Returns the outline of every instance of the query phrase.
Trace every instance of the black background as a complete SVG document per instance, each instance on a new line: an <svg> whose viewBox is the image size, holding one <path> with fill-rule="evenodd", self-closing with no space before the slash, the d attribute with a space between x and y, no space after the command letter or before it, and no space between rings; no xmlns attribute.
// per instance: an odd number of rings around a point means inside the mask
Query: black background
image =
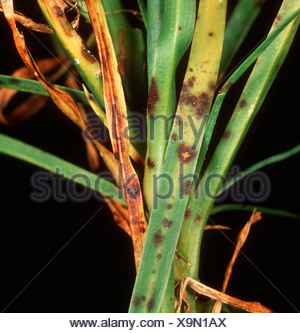
<svg viewBox="0 0 300 333"><path fill-rule="evenodd" d="M94 199L82 204L72 202L58 203L53 200L40 204L32 202L29 197L32 190L29 179L37 167L0 155L1 168L0 181L1 186L0 251L1 255L0 310L7 312L123 312L127 311L134 280L134 266L130 239L113 224L110 212L105 205L100 211L66 247L43 269L48 262L94 214L103 205ZM300 224L298 220L276 217L263 214L263 220L254 226L243 249L244 256L240 255L235 266L228 290L230 295L249 301L258 301L277 312L296 312L300 307L299 278L299 248ZM235 161L243 169L261 159L286 150L299 143L299 79L300 75L299 56L300 36L299 31L292 48ZM44 110L23 124L10 128L0 125L0 131L34 145L88 169L85 154L85 147L79 131L49 102ZM228 239L220 231L206 231L203 241L200 278L210 286L220 289L226 267L234 249L229 239L235 242L239 230L249 217L250 213L225 213L213 216L213 223L231 226L233 230L224 232ZM300 156L296 156L288 160L263 169L271 178L272 188L271 195L262 205L287 210L300 214L298 189L300 184L299 167ZM269 0L235 60L236 65L267 32L281 2ZM0 74L8 74L22 65L13 43L10 31L1 13L0 24L1 54ZM242 86L238 84L226 101L222 117L218 123L217 130L222 133L224 121L230 115ZM29 33L25 33L27 43L36 60L49 56L48 51ZM26 15L42 20L36 1L18 1L16 7ZM48 37L35 33L45 45L51 47ZM43 268L41 273L24 289L24 288ZM231 8L235 2L229 0Z"/></svg>

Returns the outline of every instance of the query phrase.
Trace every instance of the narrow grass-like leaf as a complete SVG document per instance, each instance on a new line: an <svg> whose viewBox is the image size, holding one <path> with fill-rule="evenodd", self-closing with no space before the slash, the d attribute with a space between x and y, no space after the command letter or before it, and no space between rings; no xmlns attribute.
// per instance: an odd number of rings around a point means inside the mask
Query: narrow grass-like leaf
<svg viewBox="0 0 300 333"><path fill-rule="evenodd" d="M165 0L153 0L151 1L147 1L147 23L148 27L147 32L147 61L148 83L148 87L150 88L152 74L153 72L153 67L156 47L162 24L164 12L164 4Z"/></svg>
<svg viewBox="0 0 300 333"><path fill-rule="evenodd" d="M147 224L144 214L143 201L139 180L129 158L129 140L125 136L125 129L128 128L127 117L127 111L124 94L122 86L116 57L107 24L104 9L100 0L86 0L86 2L96 39L103 74L104 94L105 106L111 141L116 162L119 166L125 193L127 204L133 244L136 267L138 269L142 252Z"/></svg>
<svg viewBox="0 0 300 333"><path fill-rule="evenodd" d="M65 179L70 179L76 183L88 188L106 197L110 197L123 205L127 205L124 197L114 185L105 179L82 168L53 155L33 146L0 133L0 153L16 158L48 171L54 173L59 169L59 173L63 175ZM76 175L83 175L86 177L76 177Z"/></svg>
<svg viewBox="0 0 300 333"><path fill-rule="evenodd" d="M127 103L136 110L137 106L133 103L146 96L146 83L145 76L142 75L144 68L145 49L146 49L144 38L142 31L138 29L132 29L128 17L128 13L124 9L123 4L121 0L102 0L103 6L106 13L106 18L108 26L113 43L119 67L119 71L122 79L123 87Z"/></svg>
<svg viewBox="0 0 300 333"><path fill-rule="evenodd" d="M67 7L66 3L62 0L38 0L39 5L45 17L55 32L57 37L65 49L66 52L81 76L87 86L94 95L100 104L104 106L103 91L103 84L101 74L100 65L96 58L93 56L85 42L71 25L66 16L64 11Z"/></svg>
<svg viewBox="0 0 300 333"><path fill-rule="evenodd" d="M87 90L85 86L83 86L84 91L86 95L88 101L93 110L99 118L106 128L108 128L107 117L106 119L106 114L101 106L93 97ZM144 163L140 155L132 144L130 144L129 149L130 155L133 160L139 165L144 165Z"/></svg>
<svg viewBox="0 0 300 333"><path fill-rule="evenodd" d="M147 13L146 6L144 0L137 0L139 8L141 12L144 23L146 29L147 31Z"/></svg>
<svg viewBox="0 0 300 333"><path fill-rule="evenodd" d="M225 183L220 192L224 192L226 191L238 181L242 179L248 175L269 165L280 162L293 156L300 153L300 145L298 145L293 148L287 151L270 157L263 160L240 172L238 177L235 177L229 178L227 182Z"/></svg>
<svg viewBox="0 0 300 333"><path fill-rule="evenodd" d="M191 263L191 266L187 266L184 275L197 279L198 277L200 248L203 231L214 202L214 198L219 191L220 179L211 175L217 175L225 177L234 158L254 118L261 106L288 52L299 24L299 19L296 19L286 27L286 29L278 36L259 58L249 78L234 112L231 118L223 136L200 182L198 192L198 197L194 199L189 206L191 213L185 222L185 237L190 242L186 242L184 239L180 240L183 245L180 249L180 253ZM278 29L279 25L278 18L284 20L297 11L300 7L299 1L295 0L285 0L275 21L271 30Z"/></svg>
<svg viewBox="0 0 300 333"><path fill-rule="evenodd" d="M36 94L45 96L49 96L47 90L42 86L40 82L33 80L20 78L16 78L6 75L0 74L0 87L3 87L33 94ZM84 104L89 105L89 103L84 92L59 85L54 85L54 86L68 94L75 102L79 102Z"/></svg>
<svg viewBox="0 0 300 333"><path fill-rule="evenodd" d="M239 0L226 26L222 59L220 67L221 78L228 68L234 58L249 32L253 24L260 13L265 1L259 0Z"/></svg>
<svg viewBox="0 0 300 333"><path fill-rule="evenodd" d="M273 31L269 35L242 63L227 80L224 84L217 97L212 108L207 125L197 165L196 175L199 175L202 168L205 157L213 132L218 116L224 100L226 96L233 84L237 82L240 77L247 71L254 62L271 44L280 34L296 17L300 15L300 10L297 10L285 19L283 19L279 26Z"/></svg>
<svg viewBox="0 0 300 333"><path fill-rule="evenodd" d="M180 174L189 175L194 173L203 135L203 130L213 97L212 87L216 84L222 49L222 42L224 34L227 2L216 0L203 0L200 4L197 22L188 65L188 69L185 77L176 115L181 121L174 121L166 154L166 162L162 169L162 175L168 175L169 178L161 178L158 185L156 194L166 192L170 187L169 179L172 179L172 194L167 197L157 196L153 206L140 268L134 289L130 308L130 312L158 312L163 301L174 256L177 242L188 199L188 195L190 188L191 180L181 180L184 184L182 189L178 180ZM191 128L197 128L201 135L195 143L195 137L191 132ZM183 130L183 138L180 137L180 130Z"/></svg>
<svg viewBox="0 0 300 333"><path fill-rule="evenodd" d="M153 198L153 176L160 174L163 164L165 153L176 108L176 98L175 75L178 64L188 47L193 36L196 5L195 0L180 0L176 1L170 0L164 0L164 18L157 44L153 64L153 68L148 100L147 131L147 152L143 186L145 199L149 212L152 210ZM149 25L148 34L151 33L151 21L148 20ZM151 14L150 7L147 15ZM149 60L149 48L148 50L148 62ZM153 5L151 0L151 6Z"/></svg>
<svg viewBox="0 0 300 333"><path fill-rule="evenodd" d="M222 205L218 205L212 208L210 215L212 215L224 212L231 211L252 211L256 208L258 209L257 210L263 213L283 217L295 219L300 219L300 215L295 214L287 211L281 210L265 207L251 205L231 204L226 204Z"/></svg>

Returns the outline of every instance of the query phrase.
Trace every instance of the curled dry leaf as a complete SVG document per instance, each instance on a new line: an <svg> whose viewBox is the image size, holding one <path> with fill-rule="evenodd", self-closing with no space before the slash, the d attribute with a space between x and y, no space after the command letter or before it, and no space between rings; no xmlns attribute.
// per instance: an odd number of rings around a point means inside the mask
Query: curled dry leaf
<svg viewBox="0 0 300 333"><path fill-rule="evenodd" d="M204 229L205 230L231 230L231 228L226 226L220 225L206 225Z"/></svg>
<svg viewBox="0 0 300 333"><path fill-rule="evenodd" d="M134 250L136 269L138 268L142 253L147 225L145 220L142 194L139 180L129 158L129 140L124 136L125 130L128 126L126 117L127 113L125 99L116 57L106 21L105 14L101 1L96 1L86 0L86 4L88 9L95 35L102 68L104 91L104 95L107 119L115 159L120 167L121 176L128 208L129 219Z"/></svg>
<svg viewBox="0 0 300 333"><path fill-rule="evenodd" d="M233 267L235 263L239 253L241 249L245 243L249 234L251 226L256 222L258 222L262 218L260 212L256 212L255 208L249 220L240 232L238 236L236 247L232 257L227 268L225 275L225 277L222 288L222 292L225 293L227 289L228 283L231 276ZM220 313L222 308L222 303L221 301L217 301L214 305L212 311L212 313Z"/></svg>
<svg viewBox="0 0 300 333"><path fill-rule="evenodd" d="M16 21L17 21L24 26L29 29L39 32L43 33L52 34L53 32L53 30L47 25L41 23L37 23L32 20L21 13L17 11L14 12ZM0 5L0 12L3 12L3 8L1 4Z"/></svg>
<svg viewBox="0 0 300 333"><path fill-rule="evenodd" d="M69 117L73 122L79 126L82 126L82 119L79 111L76 105L71 97L60 89L52 84L53 83L48 82L40 70L38 65L34 60L31 54L27 48L23 34L20 33L16 26L16 23L12 0L1 0L2 4L3 11L7 21L12 31L15 44L18 52L26 66L30 69L35 77L41 84L48 93L53 101L65 115Z"/></svg>
<svg viewBox="0 0 300 333"><path fill-rule="evenodd" d="M180 312L182 304L182 300L185 300L184 294L187 286L191 287L193 290L199 294L221 302L226 304L231 305L252 313L271 313L272 311L264 306L257 302L246 302L230 296L222 292L216 290L205 285L198 281L191 278L186 278L181 282L179 300L177 304L176 311L178 313Z"/></svg>
<svg viewBox="0 0 300 333"><path fill-rule="evenodd" d="M86 146L86 151L87 159L90 169L92 172L96 172L99 170L100 166L100 162L99 155L98 151L94 145L89 139L85 138L84 139Z"/></svg>
<svg viewBox="0 0 300 333"><path fill-rule="evenodd" d="M128 213L127 209L122 206L119 202L112 200L105 199L106 202L113 215L114 220L117 226L124 230L131 238L131 230L128 218Z"/></svg>
<svg viewBox="0 0 300 333"><path fill-rule="evenodd" d="M41 110L45 105L47 103L48 97L39 95L31 95L24 101L18 105L12 110L7 111L6 108L12 99L18 92L17 90L5 88L0 88L0 122L6 125L15 125L26 120ZM58 59L48 58L37 61L37 65L39 66L40 70L44 75L50 72L60 66L64 59ZM24 66L14 71L11 75L12 77L30 79L34 78L32 71L28 67Z"/></svg>

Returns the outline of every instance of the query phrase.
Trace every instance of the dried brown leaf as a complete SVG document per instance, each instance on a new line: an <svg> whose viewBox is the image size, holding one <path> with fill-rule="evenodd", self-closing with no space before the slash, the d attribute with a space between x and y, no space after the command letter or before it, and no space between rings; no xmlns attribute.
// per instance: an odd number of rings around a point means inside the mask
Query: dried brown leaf
<svg viewBox="0 0 300 333"><path fill-rule="evenodd" d="M88 9L96 40L102 69L104 90L104 95L107 119L115 160L119 164L127 203L130 224L135 257L136 269L138 269L139 264L145 239L145 233L147 225L144 213L142 193L138 178L129 158L129 140L124 135L125 130L128 126L126 117L127 113L124 93L118 68L117 61L107 24L104 10L101 1L86 0L86 4Z"/></svg>
<svg viewBox="0 0 300 333"><path fill-rule="evenodd" d="M118 226L122 229L131 237L131 231L129 222L128 217L128 212L119 202L112 200L107 200L106 198L106 202L111 211L113 215L114 220L117 226Z"/></svg>
<svg viewBox="0 0 300 333"><path fill-rule="evenodd" d="M187 278L182 281L180 288L180 292L179 299L176 310L177 314L180 311L184 297L185 291L188 285L190 287L199 294L221 302L226 304L231 305L252 313L271 313L272 311L264 306L257 302L246 302L230 296L222 292L216 290L205 285L198 281L191 278Z"/></svg>
<svg viewBox="0 0 300 333"><path fill-rule="evenodd" d="M7 21L12 31L14 40L17 50L23 61L26 66L31 70L34 75L39 81L44 88L48 93L53 101L59 108L62 112L68 116L73 122L79 126L82 126L82 119L79 111L76 105L71 97L66 93L46 80L44 76L41 72L38 65L34 60L26 45L23 34L20 33L16 26L15 14L14 13L12 0L1 0L2 4L3 11Z"/></svg>
<svg viewBox="0 0 300 333"><path fill-rule="evenodd" d="M226 226L220 225L206 225L204 229L205 230L231 230L231 228Z"/></svg>
<svg viewBox="0 0 300 333"><path fill-rule="evenodd" d="M7 112L6 108L12 99L18 92L17 90L5 88L0 88L0 122L6 125L15 125L26 120L41 110L45 105L47 103L48 97L39 95L32 95L13 109ZM37 64L43 74L46 74L57 68L63 60L50 58L38 60ZM14 71L11 75L12 77L30 79L34 78L32 71L28 67L24 66Z"/></svg>
<svg viewBox="0 0 300 333"><path fill-rule="evenodd" d="M249 234L251 226L256 222L258 222L262 218L260 212L256 212L255 208L249 220L245 225L239 234L235 250L227 268L225 275L225 277L222 288L222 292L226 292L228 284L229 281L231 276L233 267L235 263L239 253L241 249L245 243ZM212 311L212 313L220 313L222 308L222 303L221 301L217 301L214 305Z"/></svg>
<svg viewBox="0 0 300 333"><path fill-rule="evenodd" d="M34 22L33 20L27 17L21 13L17 11L15 11L15 19L21 24L27 28L35 31L43 33L52 34L53 32L53 30L49 26L45 24L39 23ZM3 8L1 4L0 5L0 12L3 12Z"/></svg>

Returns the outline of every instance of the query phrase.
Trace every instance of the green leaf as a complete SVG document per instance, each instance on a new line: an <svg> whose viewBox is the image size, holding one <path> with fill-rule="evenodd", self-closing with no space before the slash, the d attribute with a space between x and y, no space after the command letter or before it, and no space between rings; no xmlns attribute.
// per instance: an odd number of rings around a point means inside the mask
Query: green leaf
<svg viewBox="0 0 300 333"><path fill-rule="evenodd" d="M58 168L60 174L63 174L66 179L70 179L76 183L89 188L94 191L104 196L111 196L111 198L119 202L123 205L127 204L121 192L110 182L82 168L44 151L40 149L0 133L0 153L16 158L46 170L54 174ZM77 175L84 175L84 177L74 177ZM84 179L89 178L89 183Z"/></svg>
<svg viewBox="0 0 300 333"><path fill-rule="evenodd" d="M147 31L147 15L146 6L144 0L137 0L139 8L141 12L144 23L146 29Z"/></svg>
<svg viewBox="0 0 300 333"><path fill-rule="evenodd" d="M262 9L263 0L239 0L226 26L222 59L220 67L220 72L223 73L226 71L234 58L245 39L253 24L260 13Z"/></svg>
<svg viewBox="0 0 300 333"><path fill-rule="evenodd" d="M164 0L152 0L147 2L147 23L148 27L147 32L147 61L148 81L148 85L150 89L150 87L153 70L155 54L158 38L160 33L163 20L164 6Z"/></svg>
<svg viewBox="0 0 300 333"><path fill-rule="evenodd" d="M221 182L219 177L214 177L214 175L219 175L225 177L238 150L253 120L261 106L277 74L287 55L299 24L299 19L296 19L288 25L263 53L259 58L247 82L225 131L202 178L197 191L198 196L191 201L189 208L191 212L190 216L186 220L184 226L186 230L185 238L189 240L185 243L185 247L180 249L180 253L191 263L190 267L186 266L186 275L196 279L198 278L199 264L201 241L205 225L208 218L214 202L213 197L218 194ZM285 0L278 14L277 18L280 17L285 24L291 17L295 18L299 13L300 5L298 0ZM233 82L240 77L241 72L237 71L227 82L217 98L223 99L230 87L229 83ZM271 30L272 31L282 29L282 25L276 19ZM209 185L210 196L208 196L207 189L207 182ZM245 61L249 66L249 58Z"/></svg>
<svg viewBox="0 0 300 333"><path fill-rule="evenodd" d="M17 78L5 75L0 74L0 87L3 87L18 90L18 91L46 96L50 96L47 92L38 81L29 79ZM79 102L84 104L89 105L89 103L86 97L84 92L59 85L54 85L70 95L75 102Z"/></svg>
<svg viewBox="0 0 300 333"><path fill-rule="evenodd" d="M175 80L176 70L179 63L190 44L193 35L196 10L196 0L164 0L164 17L156 48L153 63L153 71L147 72L150 74L151 82L148 100L147 131L147 139L148 145L146 159L150 163L146 163L144 177L144 182L143 186L144 192L144 196L149 212L152 210L153 196L153 176L160 174L162 167L171 128L176 107L176 93ZM151 35L151 22L149 16L151 12L149 7L148 12L148 23L149 25L147 33ZM149 47L147 53L149 59Z"/></svg>
<svg viewBox="0 0 300 333"><path fill-rule="evenodd" d="M212 215L228 211L251 211L251 212L256 208L259 212L272 215L296 219L300 219L300 215L295 214L287 211L258 206L252 205L231 204L223 204L225 205L220 205L216 206L211 210L210 215Z"/></svg>
<svg viewBox="0 0 300 333"><path fill-rule="evenodd" d="M213 131L221 108L224 100L226 96L233 84L237 82L242 75L248 70L255 61L272 43L293 20L300 14L300 10L297 10L288 17L282 21L280 25L273 31L269 35L242 63L227 80L224 84L217 97L214 103L212 110L210 114L203 141L203 143L199 157L196 171L196 175L199 175L202 168L209 144L212 137Z"/></svg>
<svg viewBox="0 0 300 333"><path fill-rule="evenodd" d="M222 187L221 193L226 191L238 181L242 179L248 175L252 173L269 165L280 162L293 156L300 153L300 144L285 152L272 156L261 161L253 165L245 170L238 173L238 177L233 177L228 180Z"/></svg>
<svg viewBox="0 0 300 333"><path fill-rule="evenodd" d="M104 106L103 89L103 83L101 75L100 63L97 60L92 54L85 42L71 25L61 7L59 7L59 3L56 4L52 1L42 0L38 0L38 3L47 21L54 31L58 39L64 48L67 54L87 86L101 105Z"/></svg>

